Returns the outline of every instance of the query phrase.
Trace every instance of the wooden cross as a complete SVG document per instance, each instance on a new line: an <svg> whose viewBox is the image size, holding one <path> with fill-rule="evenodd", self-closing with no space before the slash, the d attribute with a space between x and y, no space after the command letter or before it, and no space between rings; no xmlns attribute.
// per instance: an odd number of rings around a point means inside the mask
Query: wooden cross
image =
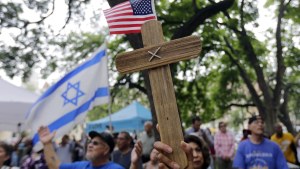
<svg viewBox="0 0 300 169"><path fill-rule="evenodd" d="M167 157L177 162L182 168L186 168L187 164L187 159L185 154L180 147L180 143L183 139L182 129L179 115L176 100L169 64L188 59L197 57L201 51L201 42L199 38L195 36L191 36L175 40L168 42L164 42L164 39L161 24L154 19L143 24L142 29L142 36L144 48L125 53L119 54L116 59L116 66L118 71L123 74L149 69L149 76L155 109L158 121L161 141L171 146L173 150L172 154Z"/></svg>

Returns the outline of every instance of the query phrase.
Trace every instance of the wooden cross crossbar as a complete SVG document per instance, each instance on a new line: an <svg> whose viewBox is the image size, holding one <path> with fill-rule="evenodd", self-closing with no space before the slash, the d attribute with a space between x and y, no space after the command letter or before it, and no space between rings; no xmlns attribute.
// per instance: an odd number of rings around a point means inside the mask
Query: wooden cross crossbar
<svg viewBox="0 0 300 169"><path fill-rule="evenodd" d="M119 54L116 61L117 70L121 73L129 73L136 72L142 70L149 69L169 64L177 62L183 60L191 59L192 58L197 57L200 51L199 42L199 38L195 36L186 37L168 42L163 43L146 47L129 52ZM149 61L151 57L151 54L149 54L149 51L154 53L158 49L158 53L161 58L154 58L153 60Z"/></svg>
<svg viewBox="0 0 300 169"><path fill-rule="evenodd" d="M185 154L180 147L180 143L183 139L183 135L173 84L169 64L183 60L197 57L201 51L201 42L199 38L195 36L186 37L168 42L164 42L164 39L161 24L154 19L143 24L142 29L142 36L144 48L121 54L116 57L116 66L119 72L124 73L128 73L148 69L150 83L153 97L154 105L157 117L161 139L162 142L171 146L174 152L168 157L179 164L181 168L186 168L187 164L187 159Z"/></svg>

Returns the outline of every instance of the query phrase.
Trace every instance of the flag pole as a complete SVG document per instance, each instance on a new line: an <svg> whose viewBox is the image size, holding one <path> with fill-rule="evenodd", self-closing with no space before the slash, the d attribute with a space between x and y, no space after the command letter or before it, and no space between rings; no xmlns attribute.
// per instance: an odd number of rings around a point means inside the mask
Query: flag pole
<svg viewBox="0 0 300 169"><path fill-rule="evenodd" d="M107 65L107 70L108 68L107 73L108 80L109 92L109 99L108 108L109 124L109 130L112 135L113 133L112 118L111 119L112 109L112 99L110 90L109 79L110 75L109 77L109 69ZM106 51L107 53L108 47L107 49L108 45L108 40L105 39ZM109 61L108 56L106 53L107 57L107 64L109 64Z"/></svg>
<svg viewBox="0 0 300 169"><path fill-rule="evenodd" d="M111 113L112 107L111 100L111 96L109 99L109 106L108 110L109 116L109 130L111 134L113 133L113 129L112 122Z"/></svg>

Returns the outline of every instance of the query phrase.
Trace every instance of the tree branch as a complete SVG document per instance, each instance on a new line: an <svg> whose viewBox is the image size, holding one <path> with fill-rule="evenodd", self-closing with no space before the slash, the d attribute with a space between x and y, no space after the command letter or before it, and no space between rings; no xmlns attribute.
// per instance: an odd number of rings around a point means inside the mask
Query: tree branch
<svg viewBox="0 0 300 169"><path fill-rule="evenodd" d="M201 9L188 21L174 33L172 39L176 39L187 36L191 35L192 33L196 31L199 26L199 25L203 24L205 20L216 14L221 11L225 11L233 5L234 1L235 0L225 0L215 4L207 6L207 7Z"/></svg>
<svg viewBox="0 0 300 169"><path fill-rule="evenodd" d="M128 82L129 86L130 89L134 88L137 89L146 95L147 95L147 91L146 88L142 86L137 83L134 83L130 81Z"/></svg>
<svg viewBox="0 0 300 169"><path fill-rule="evenodd" d="M72 14L72 11L71 11L73 0L69 0L68 5L68 15L66 21L63 26L58 32L60 32L57 34L61 34L60 33L66 26L69 22L71 18Z"/></svg>
<svg viewBox="0 0 300 169"><path fill-rule="evenodd" d="M265 114L266 114L263 103L261 101L258 94L257 93L254 87L251 82L251 81L248 77L247 73L246 72L240 65L237 60L235 60L231 54L231 53L226 50L224 50L226 54L227 54L234 65L236 65L242 78L246 85L252 97L253 102L254 102L257 107L259 111ZM224 38L225 41L228 48L234 53L236 53L235 51L228 41L227 38Z"/></svg>
<svg viewBox="0 0 300 169"><path fill-rule="evenodd" d="M226 26L226 27L234 32L239 35L242 35L242 32L236 28L232 26L225 23L223 23L217 22L218 25L221 25Z"/></svg>
<svg viewBox="0 0 300 169"><path fill-rule="evenodd" d="M271 99L272 100L269 88L265 80L263 71L259 64L259 61L257 57L253 47L247 34L246 30L244 26L244 14L243 10L244 4L244 0L243 2L242 0L240 9L241 23L241 30L242 28L241 34L239 40L240 43L243 47L246 52L248 58L250 62L253 67L257 77L257 81L260 88L263 94L266 104L271 105L272 105Z"/></svg>
<svg viewBox="0 0 300 169"><path fill-rule="evenodd" d="M284 112L288 112L288 107L289 95L289 91L292 86L292 84L287 84L287 86L285 88L283 96L283 102L280 107L280 112L284 114Z"/></svg>
<svg viewBox="0 0 300 169"><path fill-rule="evenodd" d="M233 103L229 103L231 104L225 106L225 109L227 109L234 106L237 107L244 107L242 108L247 107L245 108L251 107L255 107L256 105L252 103L246 104Z"/></svg>
<svg viewBox="0 0 300 169"><path fill-rule="evenodd" d="M281 28L282 23L282 19L284 16L284 12L286 7L284 4L284 0L281 0L280 3L279 8L279 12L277 20L276 35L276 47L277 51L276 52L277 64L276 81L276 85L274 91L274 104L277 105L277 109L280 104L281 94L281 93L283 86L283 78L286 68L284 64L283 54L282 47Z"/></svg>
<svg viewBox="0 0 300 169"><path fill-rule="evenodd" d="M222 11L225 16L229 19L231 18L229 14L225 9L224 11ZM209 0L209 2L213 3L211 4L216 4L216 2L212 0Z"/></svg>
<svg viewBox="0 0 300 169"><path fill-rule="evenodd" d="M41 20L36 22L38 24L39 24L45 20L47 18L52 15L55 9L55 0L53 0L52 3L52 10L47 16L43 17L42 18ZM35 22L30 22L30 24L33 23Z"/></svg>
<svg viewBox="0 0 300 169"><path fill-rule="evenodd" d="M295 130L291 122L288 110L289 94L291 87L292 89L293 84L289 84L285 87L283 97L284 102L281 105L279 109L280 112L277 117L278 117L281 122L287 127L288 131L292 133L292 134L296 134Z"/></svg>
<svg viewBox="0 0 300 169"><path fill-rule="evenodd" d="M193 2L194 11L197 12L199 10L196 3L196 0L191 1Z"/></svg>
<svg viewBox="0 0 300 169"><path fill-rule="evenodd" d="M138 90L147 95L147 91L145 87L142 86L137 83L133 83L131 80L129 75L122 75L124 76L120 76L122 77L116 81L118 82L114 85L114 88L118 88L120 86L125 86L127 83L130 89L131 87L131 89L134 88L138 89Z"/></svg>
<svg viewBox="0 0 300 169"><path fill-rule="evenodd" d="M17 21L23 23L23 26L19 26L15 24L8 24L4 27L14 27L20 29L25 29L28 25L33 24L41 24L42 22L53 14L55 7L55 0L53 0L52 3L52 11L46 16L41 16L41 19L37 21L31 22L27 20L20 19L19 16L17 19L19 20Z"/></svg>
<svg viewBox="0 0 300 169"><path fill-rule="evenodd" d="M288 8L286 7L290 4L291 0L289 0L284 6L284 8Z"/></svg>

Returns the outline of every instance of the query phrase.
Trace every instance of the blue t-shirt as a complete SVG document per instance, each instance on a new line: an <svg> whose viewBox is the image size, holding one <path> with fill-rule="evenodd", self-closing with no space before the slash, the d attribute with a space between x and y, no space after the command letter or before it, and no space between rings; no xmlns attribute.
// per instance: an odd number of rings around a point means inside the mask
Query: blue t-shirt
<svg viewBox="0 0 300 169"><path fill-rule="evenodd" d="M90 161L79 161L81 162L77 162L65 164L61 164L59 167L59 169L124 169L123 167L118 164L111 162L109 162L103 165L95 167L93 167Z"/></svg>
<svg viewBox="0 0 300 169"><path fill-rule="evenodd" d="M251 139L248 139L241 142L237 150L236 155L233 162L233 168L250 169L262 168L267 169L288 169L287 163L284 156L282 152L277 144L267 139L265 139L259 144L254 144L249 140Z"/></svg>

